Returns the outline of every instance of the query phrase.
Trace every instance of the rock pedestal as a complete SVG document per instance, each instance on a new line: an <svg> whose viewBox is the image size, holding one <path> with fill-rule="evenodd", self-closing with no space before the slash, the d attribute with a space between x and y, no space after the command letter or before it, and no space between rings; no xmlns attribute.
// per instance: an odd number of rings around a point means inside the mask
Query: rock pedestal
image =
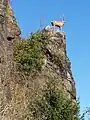
<svg viewBox="0 0 90 120"><path fill-rule="evenodd" d="M46 49L45 62L43 72L44 70L44 74L48 74L50 77L50 75L61 80L59 81L63 81L60 83L64 85L61 85L64 87L65 91L67 91L71 98L72 97L74 99L76 99L76 95L75 82L72 75L71 68L71 64L69 58L67 57L66 48L66 36L64 32L57 32L52 30L50 31L46 31L46 32L49 36L48 45L47 43Z"/></svg>

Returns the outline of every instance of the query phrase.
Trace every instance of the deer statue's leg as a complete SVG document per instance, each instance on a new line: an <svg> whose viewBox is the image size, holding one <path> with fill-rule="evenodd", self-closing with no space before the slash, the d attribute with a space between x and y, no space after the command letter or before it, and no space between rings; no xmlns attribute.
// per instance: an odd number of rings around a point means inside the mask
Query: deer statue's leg
<svg viewBox="0 0 90 120"><path fill-rule="evenodd" d="M60 31L62 31L62 27L60 27Z"/></svg>
<svg viewBox="0 0 90 120"><path fill-rule="evenodd" d="M60 32L61 31L61 27L59 27Z"/></svg>
<svg viewBox="0 0 90 120"><path fill-rule="evenodd" d="M55 26L54 24L54 29L52 30L55 30Z"/></svg>
<svg viewBox="0 0 90 120"><path fill-rule="evenodd" d="M61 30L62 32L62 28L61 26Z"/></svg>

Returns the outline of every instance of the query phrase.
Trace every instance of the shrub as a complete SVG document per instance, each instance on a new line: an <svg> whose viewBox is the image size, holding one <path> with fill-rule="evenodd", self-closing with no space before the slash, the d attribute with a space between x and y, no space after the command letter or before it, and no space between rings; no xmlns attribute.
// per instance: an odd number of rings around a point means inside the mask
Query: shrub
<svg viewBox="0 0 90 120"><path fill-rule="evenodd" d="M43 33L41 32L37 32L33 34L26 40L15 40L14 43L14 59L18 64L18 69L21 70L28 72L33 71L37 71L39 70L40 72L43 63L44 53L45 40L47 39Z"/></svg>
<svg viewBox="0 0 90 120"><path fill-rule="evenodd" d="M38 96L34 99L32 103L31 102L29 108L32 113L32 116L33 120L79 120L79 102L72 102L74 101L66 97L62 90L60 90L55 86L55 82L48 82L46 85L45 89L43 90L42 91L42 95Z"/></svg>

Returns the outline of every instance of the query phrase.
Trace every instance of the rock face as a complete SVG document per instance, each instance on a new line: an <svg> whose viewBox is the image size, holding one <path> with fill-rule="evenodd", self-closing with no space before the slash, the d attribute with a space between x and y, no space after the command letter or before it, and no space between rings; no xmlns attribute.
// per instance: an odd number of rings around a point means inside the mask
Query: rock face
<svg viewBox="0 0 90 120"><path fill-rule="evenodd" d="M16 21L15 21L13 13L11 15L8 11L7 13L7 9L10 9L10 13L12 11L8 3L8 0L0 0L0 111L1 111L3 107L3 111L5 107L11 99L11 90L10 86L11 76L12 65L13 53L12 43L12 39L15 39L15 37L19 37L20 33L20 30L18 26ZM9 118L7 117L2 116L1 114L3 114L2 112L0 115L0 119L3 120L1 119L9 120Z"/></svg>
<svg viewBox="0 0 90 120"><path fill-rule="evenodd" d="M61 83L65 90L66 91L69 93L70 97L73 97L71 98L76 99L76 95L75 82L73 78L71 70L71 66L70 66L71 64L69 58L67 57L66 50L66 37L65 33L61 32L57 32L52 30L51 31L47 31L47 34L50 36L49 39L48 43L46 47L46 51L45 60L44 58L45 64L44 64L45 66L43 68L43 73L46 74L53 76L56 78L60 79L60 81L63 81Z"/></svg>
<svg viewBox="0 0 90 120"><path fill-rule="evenodd" d="M14 13L11 7L10 6L9 4L6 11L7 23L7 39L9 39L10 40L16 38L14 37L19 37L21 33L19 26L18 26L15 18Z"/></svg>
<svg viewBox="0 0 90 120"><path fill-rule="evenodd" d="M8 5L8 0L3 0L2 2L1 0L0 9L0 21L1 19L0 24L0 32L1 30L0 35L0 54L1 52L0 57L0 63L1 61L0 65L2 66L1 69L0 67L1 71L4 71L6 68L8 72L7 74L9 75L9 68L12 68L9 66L13 66L10 64L12 64L13 50L12 45L12 41L13 43L12 39L19 38L20 38L21 31L20 30L17 24L16 20L14 16L14 14L9 4ZM4 79L7 75L6 75L2 78ZM0 76L2 76L2 74L1 72ZM1 79L1 81L5 81L3 80Z"/></svg>

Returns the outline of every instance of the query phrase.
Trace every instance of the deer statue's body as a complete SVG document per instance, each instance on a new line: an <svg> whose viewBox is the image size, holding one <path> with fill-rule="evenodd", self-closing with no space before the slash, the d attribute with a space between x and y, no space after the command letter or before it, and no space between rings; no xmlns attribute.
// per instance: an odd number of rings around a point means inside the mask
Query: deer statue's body
<svg viewBox="0 0 90 120"><path fill-rule="evenodd" d="M55 26L60 28L61 31L62 29L63 24L64 26L65 21L63 20L59 20L61 21L51 21L52 26L54 26L55 28Z"/></svg>

